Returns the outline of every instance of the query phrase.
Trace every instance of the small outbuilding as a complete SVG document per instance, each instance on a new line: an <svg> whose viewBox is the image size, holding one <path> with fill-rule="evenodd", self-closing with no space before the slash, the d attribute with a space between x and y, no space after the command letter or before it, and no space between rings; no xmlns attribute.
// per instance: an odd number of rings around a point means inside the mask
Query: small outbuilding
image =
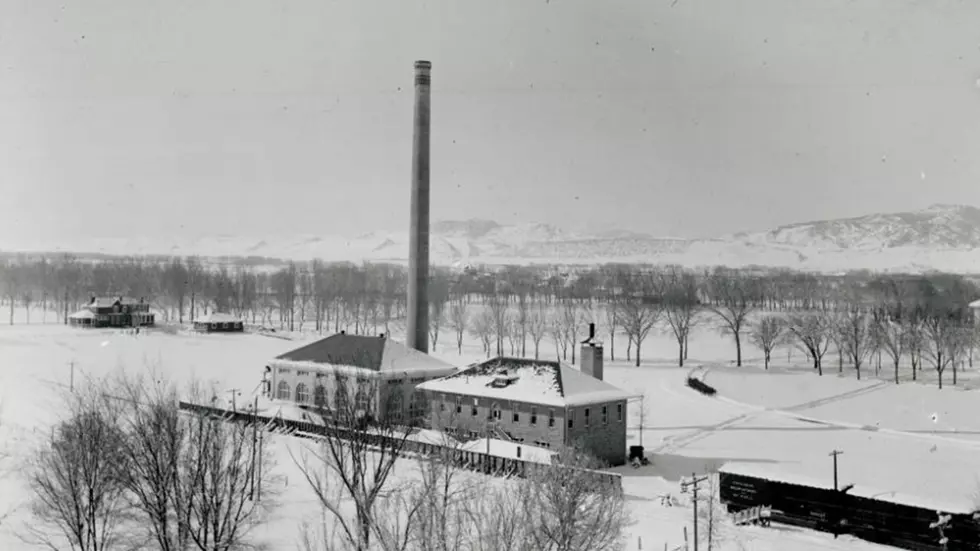
<svg viewBox="0 0 980 551"><path fill-rule="evenodd" d="M207 333L216 332L244 332L244 324L241 318L230 314L217 312L214 312L193 320L194 331Z"/></svg>

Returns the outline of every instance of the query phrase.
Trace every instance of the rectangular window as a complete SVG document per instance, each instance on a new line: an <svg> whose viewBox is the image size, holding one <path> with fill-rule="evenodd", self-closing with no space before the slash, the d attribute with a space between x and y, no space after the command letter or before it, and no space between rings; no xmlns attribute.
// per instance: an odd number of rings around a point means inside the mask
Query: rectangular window
<svg viewBox="0 0 980 551"><path fill-rule="evenodd" d="M440 411L445 411L445 403L440 401L439 406L440 404Z"/></svg>
<svg viewBox="0 0 980 551"><path fill-rule="evenodd" d="M512 419L514 423L519 423L519 412L515 411L513 413Z"/></svg>
<svg viewBox="0 0 980 551"><path fill-rule="evenodd" d="M286 368L279 368L279 370L278 370L280 374L286 374L290 373L290 369Z"/></svg>
<svg viewBox="0 0 980 551"><path fill-rule="evenodd" d="M572 429L573 427L573 419L572 414L573 413L569 412L569 416L567 420L567 427L568 429Z"/></svg>
<svg viewBox="0 0 980 551"><path fill-rule="evenodd" d="M537 408L535 407L531 407L530 418L530 424L532 425L536 425L537 421Z"/></svg>
<svg viewBox="0 0 980 551"><path fill-rule="evenodd" d="M310 373L308 371L298 370L296 374L298 376L309 376Z"/></svg>
<svg viewBox="0 0 980 551"><path fill-rule="evenodd" d="M589 428L590 424L590 408L585 408L584 411L584 426Z"/></svg>
<svg viewBox="0 0 980 551"><path fill-rule="evenodd" d="M608 422L608 419L607 406L602 406L601 411L602 424L607 426Z"/></svg>
<svg viewBox="0 0 980 551"><path fill-rule="evenodd" d="M555 425L555 414L554 409L550 409L549 411L549 415L548 426L550 427L554 427Z"/></svg>
<svg viewBox="0 0 980 551"><path fill-rule="evenodd" d="M461 413L462 409L461 404L461 399L458 395L455 399L456 409L456 413Z"/></svg>
<svg viewBox="0 0 980 551"><path fill-rule="evenodd" d="M623 419L623 405L621 404L617 404L617 421L622 423Z"/></svg>
<svg viewBox="0 0 980 551"><path fill-rule="evenodd" d="M478 407L476 406L472 406L471 411L472 416L474 417L478 416Z"/></svg>

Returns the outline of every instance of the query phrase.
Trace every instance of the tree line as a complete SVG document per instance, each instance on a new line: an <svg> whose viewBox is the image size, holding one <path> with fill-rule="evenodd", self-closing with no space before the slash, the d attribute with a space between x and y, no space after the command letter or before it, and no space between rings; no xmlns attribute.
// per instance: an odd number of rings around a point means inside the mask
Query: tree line
<svg viewBox="0 0 980 551"><path fill-rule="evenodd" d="M608 264L566 272L551 266L476 267L458 271L433 266L430 284L430 338L434 347L445 330L461 352L467 334L481 342L486 353L528 356L552 355L575 361L577 345L590 322L606 337L610 358L615 360L617 337L626 337L626 359L640 366L642 345L652 331L666 333L676 341L678 365L683 365L689 354L689 337L695 326L709 325L732 338L734 364L741 366L746 343L762 351L767 368L774 350L783 345L801 350L821 375L828 352L836 353L839 371L848 363L859 376L871 358L879 371L883 359L893 365L897 382L900 362L910 363L913 379L924 366L935 370L940 378L951 367L954 385L964 360L971 365L978 338L968 304L979 296L977 284L969 278L950 274L877 274L866 272L828 275L769 269L731 269L689 270L674 266ZM0 263L0 298L8 308L10 324L16 308L40 310L43 322L53 310L62 322L92 296L122 295L147 298L167 322L181 323L210 311L234 312L254 324L282 330L374 334L400 328L406 312L407 271L401 264L292 262L275 269L260 269L245 263L211 263L199 258L123 258L90 260L64 255L55 257L12 256Z"/></svg>

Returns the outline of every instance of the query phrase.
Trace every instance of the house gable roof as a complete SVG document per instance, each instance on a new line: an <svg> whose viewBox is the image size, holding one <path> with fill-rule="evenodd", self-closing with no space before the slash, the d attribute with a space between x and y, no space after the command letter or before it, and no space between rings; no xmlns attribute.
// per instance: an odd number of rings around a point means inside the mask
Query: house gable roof
<svg viewBox="0 0 980 551"><path fill-rule="evenodd" d="M502 357L498 357L471 366L457 373L420 384L419 388L430 391L536 404L561 407L582 405L630 399L630 394L608 383L585 374L572 367L558 362ZM495 386L494 381L502 378L511 380L506 386Z"/></svg>
<svg viewBox="0 0 980 551"><path fill-rule="evenodd" d="M239 317L231 314L218 312L213 312L193 320L194 323L242 323L242 319Z"/></svg>
<svg viewBox="0 0 980 551"><path fill-rule="evenodd" d="M274 361L278 363L286 362L310 365L352 367L377 372L405 372L432 371L444 373L455 370L454 366L385 337L351 335L340 333L319 340L276 357Z"/></svg>

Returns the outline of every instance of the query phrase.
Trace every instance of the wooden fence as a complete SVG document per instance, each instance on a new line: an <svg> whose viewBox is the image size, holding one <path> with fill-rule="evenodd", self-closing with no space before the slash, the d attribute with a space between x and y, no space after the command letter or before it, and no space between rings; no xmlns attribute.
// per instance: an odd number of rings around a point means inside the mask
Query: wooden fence
<svg viewBox="0 0 980 551"><path fill-rule="evenodd" d="M413 453L429 457L442 456L456 467L493 476L522 478L541 469L574 469L592 477L595 485L611 486L618 491L622 491L622 476L617 473L566 466L558 464L547 464L458 449L452 446L419 441L401 436L391 436L364 432L352 428L334 425L330 426L309 422L259 415L249 412L231 410L179 401L180 409L194 414L218 417L228 422L249 423L260 423L264 430L300 437L315 438L331 437L349 440L355 438L366 438L369 444L376 445L389 444L390 448L399 450L403 453Z"/></svg>

